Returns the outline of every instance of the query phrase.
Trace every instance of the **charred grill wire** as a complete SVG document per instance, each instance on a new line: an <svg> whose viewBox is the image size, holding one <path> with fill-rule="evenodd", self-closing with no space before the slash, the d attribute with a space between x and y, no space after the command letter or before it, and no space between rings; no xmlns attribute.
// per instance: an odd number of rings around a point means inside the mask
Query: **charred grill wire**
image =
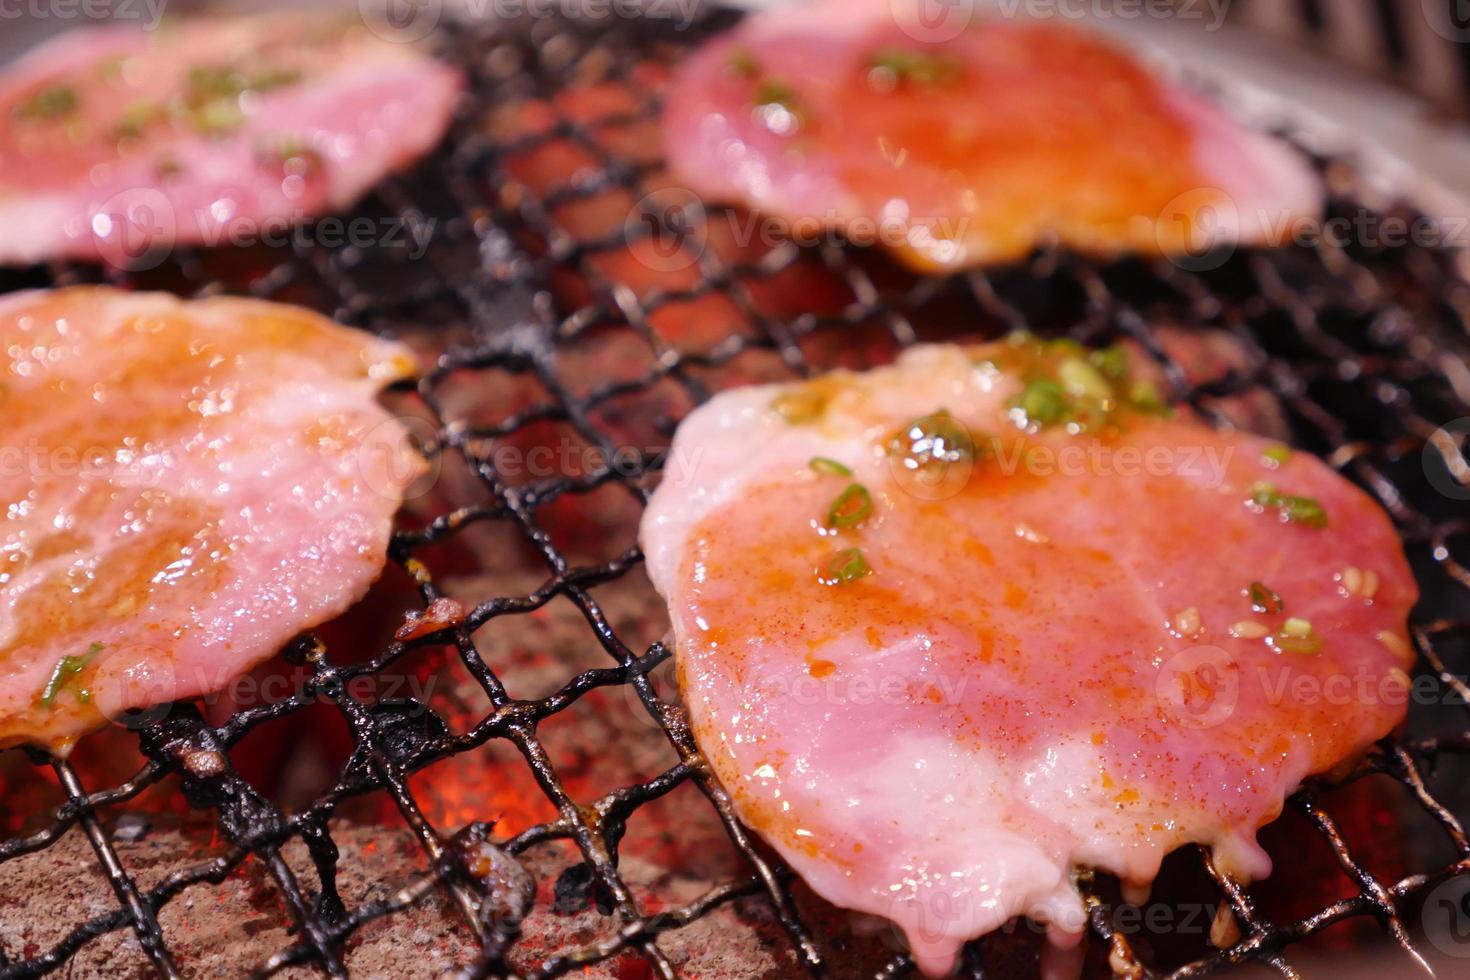
<svg viewBox="0 0 1470 980"><path fill-rule="evenodd" d="M345 322L390 331L397 323L426 322L454 340L414 393L437 423L430 451L461 457L481 483L485 501L398 532L390 556L414 576L426 605L442 595L432 557L419 557L472 523L493 522L517 530L544 561L548 578L531 594L485 597L461 626L393 643L369 663L341 664L309 637L287 656L306 665L311 678L292 698L237 714L212 728L192 705L138 728L140 747L150 761L130 781L108 789L86 789L69 764L32 755L54 770L68 799L30 836L0 841L0 863L44 850L80 824L117 899L115 910L81 923L53 947L8 959L0 952L0 979L41 976L65 965L88 942L115 930L132 930L161 975L179 974L156 913L196 884L221 882L252 855L271 874L293 921L295 942L252 965L261 976L303 963L340 977L344 942L369 923L391 918L442 889L459 906L483 953L471 971L482 977L507 973L507 952L517 939L503 922L486 924L484 901L464 856L483 827L452 837L431 824L409 788L408 774L442 758L506 739L520 754L559 816L506 845L512 854L553 839L574 842L601 905L620 921L610 939L568 949L530 971L532 977L564 976L586 965L634 951L657 977L679 973L655 943L716 907L744 896L764 896L776 912L798 959L813 975L823 973L823 953L790 894L791 875L757 848L703 765L681 714L658 701L647 674L671 653L661 646L632 650L610 626L590 589L628 574L641 560L635 548L603 566L576 567L549 534L545 508L616 485L642 503L663 460L646 451L630 467L596 413L615 401L647 397L671 381L697 402L709 394L701 377L751 351L774 352L794 376L826 368L817 338L879 336L886 345L904 345L936 335L936 322L997 334L1019 327L1091 342L1129 336L1160 360L1178 400L1218 419L1214 406L1223 397L1269 391L1288 413L1297 445L1320 455L1368 489L1391 513L1415 562L1425 596L1412 629L1422 671L1450 696L1468 693L1453 660L1470 636L1470 523L1426 478L1425 463L1462 473L1459 449L1438 427L1470 415L1470 375L1453 355L1470 339L1470 290L1457 253L1424 247L1339 247L1322 241L1286 251L1238 253L1216 268L1196 271L1157 261L1094 264L1069 255L1044 251L1021 269L940 279L898 277L871 257L836 245L780 246L750 263L729 264L706 253L699 259L697 281L687 289L636 294L609 278L596 262L634 237L678 231L630 221L599 241L578 240L559 230L552 214L561 206L617 189L641 199L657 162L622 158L598 138L604 129L657 113L658 92L640 81L638 65L668 59L714 26L718 16L676 33L668 24L547 18L458 31L445 55L463 63L474 79L471 98L448 142L414 175L387 181L360 212L398 218L429 245L421 259L345 245L300 244L274 250L263 268L225 269L229 256L187 250L145 274L105 273L121 286L163 285L188 293L238 292L313 305ZM1312 781L1290 803L1324 836L1353 892L1295 923L1268 921L1245 891L1197 856L1234 912L1240 937L1228 949L1165 971L1142 961L1147 976L1197 977L1225 964L1253 960L1292 976L1286 947L1348 918L1376 919L1415 958L1407 924L1414 902L1449 876L1470 872L1470 844L1460 820L1470 810L1445 776L1464 771L1470 721L1463 697L1449 707L1413 707L1404 740L1386 740L1355 772ZM635 810L690 781L704 792L754 873L714 888L696 901L653 914L640 907L616 866L624 825ZM663 729L681 760L650 781L615 790L594 804L572 799L539 738L539 724L601 686L628 685ZM324 694L339 708L357 744L330 789L309 806L287 815L232 770L226 751L257 728L304 709ZM530 614L559 596L578 606L611 663L568 679L557 693L536 702L512 699L470 634L494 618ZM1391 777L1423 813L1415 832L1438 833L1450 842L1454 861L1398 881L1378 881L1356 854L1321 801L1332 786L1374 775ZM346 909L335 891L337 853L330 822L341 803L360 794L387 794L421 844L431 873L416 886ZM213 860L179 867L141 891L100 827L100 817L174 776L191 808L211 814L228 849ZM494 708L468 733L414 704L355 700L348 680L376 674L432 642L452 644ZM567 425L617 465L513 483L497 472L484 440L509 436L542 419ZM483 121L503 108L534 98L548 105L570 84L609 79L628 86L640 103L586 120L562 113L546 128L507 143L496 139ZM577 395L561 380L559 361L595 328L628 331L648 344L653 368ZM1167 322L1228 330L1252 356L1252 369L1193 387L1154 328ZM441 395L451 374L535 379L550 401L489 426L457 416ZM823 266L851 294L838 313L780 318L765 314L750 289L803 261ZM665 342L648 318L663 306L704 296L724 296L745 321L744 327L702 353L687 353ZM504 168L510 154L567 139L595 162L581 180L537 195L524 188ZM1335 190L1332 212L1347 215L1403 208L1360 187L1343 161L1319 161ZM1084 877L1095 936L1126 963L1135 955L1115 930L1104 888ZM0 289L88 282L105 274L70 264L0 276ZM548 289L557 273L574 272L590 287L583 306L564 309ZM298 836L314 859L319 882L299 881L280 849ZM912 969L898 955L878 973L897 978Z"/></svg>

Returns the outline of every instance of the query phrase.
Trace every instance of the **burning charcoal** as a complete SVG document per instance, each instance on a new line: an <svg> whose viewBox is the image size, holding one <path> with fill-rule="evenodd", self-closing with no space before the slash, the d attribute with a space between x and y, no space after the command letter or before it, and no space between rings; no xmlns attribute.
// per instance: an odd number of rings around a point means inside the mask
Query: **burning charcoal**
<svg viewBox="0 0 1470 980"><path fill-rule="evenodd" d="M145 814L131 813L123 813L118 819L112 835L114 841L131 843L143 840L151 830L151 823Z"/></svg>
<svg viewBox="0 0 1470 980"><path fill-rule="evenodd" d="M611 913L613 902L605 887L596 879L593 867L585 862L569 867L559 875L554 887L554 911L562 915L573 915L591 906L604 916Z"/></svg>
<svg viewBox="0 0 1470 980"><path fill-rule="evenodd" d="M571 915L581 911L589 904L592 880L592 867L584 863L568 867L558 877L554 887L555 897L553 907L558 914Z"/></svg>

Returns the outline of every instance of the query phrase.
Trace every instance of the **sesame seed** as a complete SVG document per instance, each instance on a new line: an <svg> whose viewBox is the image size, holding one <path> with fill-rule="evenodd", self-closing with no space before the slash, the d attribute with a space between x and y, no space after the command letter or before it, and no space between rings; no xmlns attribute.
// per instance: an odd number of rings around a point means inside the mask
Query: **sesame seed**
<svg viewBox="0 0 1470 980"><path fill-rule="evenodd" d="M1377 592L1380 582L1378 574L1371 570L1360 569L1350 565L1337 574L1336 578L1340 582L1343 592L1350 597L1361 597L1365 599L1372 599Z"/></svg>
<svg viewBox="0 0 1470 980"><path fill-rule="evenodd" d="M1232 625L1229 629L1230 634L1238 638L1251 639L1260 639L1268 634L1269 628L1265 625L1253 620L1243 620Z"/></svg>
<svg viewBox="0 0 1470 980"><path fill-rule="evenodd" d="M1365 598L1369 599L1373 598L1377 591L1379 586L1379 577L1376 572L1369 570L1364 570L1362 578L1361 595Z"/></svg>
<svg viewBox="0 0 1470 980"><path fill-rule="evenodd" d="M1410 650L1406 641L1396 633L1389 631L1382 631L1377 634L1376 639L1390 651L1405 660L1409 660L1411 656Z"/></svg>
<svg viewBox="0 0 1470 980"><path fill-rule="evenodd" d="M1183 636L1189 636L1198 633L1202 627L1201 617L1197 608L1190 607L1176 614L1171 623L1173 630Z"/></svg>
<svg viewBox="0 0 1470 980"><path fill-rule="evenodd" d="M1022 523L1016 525L1015 532L1017 536L1029 542L1034 543L1043 544L1048 543L1050 539L1045 535L1026 524Z"/></svg>

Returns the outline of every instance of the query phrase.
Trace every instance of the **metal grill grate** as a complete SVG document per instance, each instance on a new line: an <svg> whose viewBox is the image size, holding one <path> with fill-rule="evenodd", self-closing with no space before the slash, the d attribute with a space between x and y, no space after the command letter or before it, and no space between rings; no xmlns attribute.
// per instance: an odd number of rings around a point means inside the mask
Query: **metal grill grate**
<svg viewBox="0 0 1470 980"><path fill-rule="evenodd" d="M137 734L148 764L129 781L105 790L86 789L69 763L33 758L54 770L68 799L34 835L0 841L0 863L44 850L80 824L119 900L116 909L78 925L55 946L0 963L0 978L36 977L60 968L98 935L131 928L162 975L180 973L155 913L199 883L221 881L253 855L272 875L297 930L294 946L259 952L261 976L301 963L343 976L342 944L369 923L392 918L439 889L451 895L482 947L475 975L504 975L516 931L487 926L458 842L427 821L407 777L433 761L503 740L516 748L559 817L511 840L511 853L554 839L574 842L620 925L612 937L547 958L528 975L555 977L633 950L662 978L679 975L656 939L741 896L765 896L804 966L823 973L822 945L797 910L790 875L756 845L701 762L679 711L660 702L648 674L671 653L660 644L633 650L610 625L592 590L629 573L641 559L633 548L604 565L577 566L556 539L552 504L619 486L641 504L662 461L656 449L629 454L605 422L608 406L646 415L667 436L665 385L698 402L748 355L797 376L925 339L997 335L1017 326L1097 342L1130 336L1162 362L1179 398L1216 418L1219 398L1267 390L1284 406L1297 441L1373 492L1397 521L1426 593L1413 629L1424 671L1457 706L1414 709L1408 737L1387 741L1352 773L1313 782L1291 801L1327 841L1353 893L1296 922L1270 921L1246 891L1202 862L1241 926L1231 948L1172 968L1171 977L1198 976L1232 962L1259 961L1290 977L1284 949L1347 918L1375 920L1409 951L1413 900L1453 875L1470 872L1470 842L1457 815L1470 812L1445 775L1470 748L1467 685L1451 668L1470 632L1463 557L1470 530L1461 502L1435 490L1426 472L1464 476L1464 460L1438 427L1470 414L1470 372L1461 353L1470 334L1470 295L1456 253L1429 248L1314 245L1271 254L1242 252L1206 272L1137 260L1101 265L1048 249L1017 270L915 281L868 254L831 244L728 254L706 247L680 285L635 290L605 263L646 236L666 252L698 239L700 230L668 220L617 222L595 239L569 233L561 217L579 202L641 199L663 187L657 159L608 138L657 114L657 66L724 18L712 16L682 34L655 23L539 19L458 30L446 53L473 75L472 95L448 143L414 175L386 181L360 213L402 217L430 246L416 261L363 248L294 244L241 272L239 257L183 252L147 275L107 274L122 286L165 284L184 293L237 292L301 302L373 330L415 321L438 330L446 351L412 394L437 422L431 451L462 459L478 478L483 499L396 534L390 555L415 578L426 604L442 595L432 549L483 522L515 529L544 561L545 582L528 594L486 596L451 637L460 657L493 706L467 733L453 733L430 713L408 726L391 704L357 701L343 684L390 667L444 636L394 643L368 663L338 663L321 643L306 639L290 652L310 669L304 690L211 727L193 705L179 705ZM714 888L693 903L653 913L641 908L617 867L618 843L633 812L687 782L703 791L754 874ZM571 797L536 729L597 687L627 686L666 733L681 761L653 779L616 790L591 805ZM300 811L284 814L230 768L224 750L329 692L358 746L328 792ZM492 619L527 615L559 597L575 603L612 664L568 678L560 692L538 701L513 700L471 634ZM1320 800L1334 785L1383 774L1405 786L1426 826L1453 845L1455 863L1391 882L1375 879ZM336 899L332 818L349 796L387 795L420 841L432 871L419 885L349 910ZM140 890L118 857L98 817L175 776L190 807L212 815L229 850ZM516 483L498 472L488 446L548 421L567 427L612 463ZM1250 355L1252 367L1192 386L1156 333L1161 322L1227 330ZM648 369L576 390L561 368L569 353L612 333L645 345ZM468 417L448 387L494 376L533 379L545 397L492 423ZM659 312L722 296L735 322L696 351L663 335ZM762 289L797 269L827 278L839 291L823 312L774 313ZM1337 215L1403 210L1359 187L1346 164L1324 159ZM580 158L574 179L555 187L531 187L515 162L554 144ZM1105 883L1084 881L1096 937L1128 962L1127 938L1114 928ZM0 289L92 281L101 271L60 265L0 277ZM569 111L561 94L609 81L630 99L606 112ZM300 882L280 851L294 837L310 848L321 882ZM548 124L508 137L493 120L532 105ZM896 955L877 975L897 978L912 968Z"/></svg>

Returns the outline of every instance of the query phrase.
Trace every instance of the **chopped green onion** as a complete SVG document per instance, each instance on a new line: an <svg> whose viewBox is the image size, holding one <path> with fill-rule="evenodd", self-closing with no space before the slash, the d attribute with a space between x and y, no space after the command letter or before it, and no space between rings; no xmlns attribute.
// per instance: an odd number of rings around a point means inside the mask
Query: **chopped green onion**
<svg viewBox="0 0 1470 980"><path fill-rule="evenodd" d="M1265 449L1262 453L1263 459L1277 466L1285 464L1290 457L1291 451L1287 446L1280 444L1273 444Z"/></svg>
<svg viewBox="0 0 1470 980"><path fill-rule="evenodd" d="M56 699L71 679L82 672L103 648L103 643L93 642L85 655L65 656L58 662L40 696L39 703L42 707L50 708L54 706ZM78 693L78 700L84 703L90 702L90 692L83 691Z"/></svg>
<svg viewBox="0 0 1470 980"><path fill-rule="evenodd" d="M266 91L291 85L301 80L303 74L300 70L293 68L272 67L261 70L249 79L246 86L249 90L260 91Z"/></svg>
<svg viewBox="0 0 1470 980"><path fill-rule="evenodd" d="M1322 528L1327 526L1328 520L1325 510L1315 498L1303 496L1283 495L1271 484L1262 482L1254 485L1251 492L1251 502L1264 509L1274 509L1279 512L1283 520L1289 523L1300 523L1312 527Z"/></svg>
<svg viewBox="0 0 1470 980"><path fill-rule="evenodd" d="M840 462L826 457L813 457L809 462L810 468L819 474L837 476L851 476L853 471L848 467Z"/></svg>
<svg viewBox="0 0 1470 980"><path fill-rule="evenodd" d="M263 167L278 168L288 174L309 175L319 172L324 164L322 157L316 150L299 138L285 137L272 144L258 146L256 153L257 160Z"/></svg>
<svg viewBox="0 0 1470 980"><path fill-rule="evenodd" d="M1286 496L1283 501L1283 513L1289 522L1301 523L1313 527L1326 527L1328 522L1326 513L1320 502L1313 498L1302 496Z"/></svg>
<svg viewBox="0 0 1470 980"><path fill-rule="evenodd" d="M1042 340L1029 333L1016 331L1008 336L1005 350L993 358L994 370L1021 376L1027 383L1009 405L1019 425L1041 427L1064 424L1073 435L1121 427L1129 412L1167 417L1174 413L1164 394L1152 379L1131 377L1131 357L1127 347L1117 344L1093 350L1068 336Z"/></svg>
<svg viewBox="0 0 1470 980"><path fill-rule="evenodd" d="M852 483L839 495L829 508L826 515L825 523L828 528L844 528L857 526L864 522L872 513L872 500L869 492L862 484Z"/></svg>
<svg viewBox="0 0 1470 980"><path fill-rule="evenodd" d="M230 98L219 98L210 101L199 107L189 118L194 128L207 135L218 135L226 133L240 125L245 119L237 100Z"/></svg>
<svg viewBox="0 0 1470 980"><path fill-rule="evenodd" d="M961 64L957 58L947 53L932 53L890 48L875 53L869 61L870 70L883 76L885 81L891 78L890 87L905 82L930 87L950 84L960 77Z"/></svg>
<svg viewBox="0 0 1470 980"><path fill-rule="evenodd" d="M1262 582L1252 581L1248 588L1248 594L1251 600L1253 610L1259 613L1277 614L1284 610L1284 602L1278 593Z"/></svg>
<svg viewBox="0 0 1470 980"><path fill-rule="evenodd" d="M753 100L757 106L778 105L793 111L796 104L796 93L788 84L774 79L765 79L758 84L753 95Z"/></svg>
<svg viewBox="0 0 1470 980"><path fill-rule="evenodd" d="M1277 634L1270 639L1271 645L1282 652L1311 655L1320 652L1322 645L1320 637L1314 635L1307 638L1298 638L1288 637Z"/></svg>
<svg viewBox="0 0 1470 980"><path fill-rule="evenodd" d="M1278 632L1271 637L1270 642L1278 650L1291 653L1313 654L1320 651L1322 644L1321 638L1315 631L1309 620L1294 617L1287 620Z"/></svg>
<svg viewBox="0 0 1470 980"><path fill-rule="evenodd" d="M296 68L276 66L265 67L248 76L235 68L224 66L196 66L189 71L187 79L187 97L196 103L222 97L235 97L246 91L267 91L297 83L302 77L302 72Z"/></svg>
<svg viewBox="0 0 1470 980"><path fill-rule="evenodd" d="M741 47L732 51L728 61L729 67L740 76L752 79L761 73L761 63L749 49Z"/></svg>
<svg viewBox="0 0 1470 980"><path fill-rule="evenodd" d="M117 139L137 139L147 127L165 115L164 107L145 101L138 101L128 105L113 133Z"/></svg>
<svg viewBox="0 0 1470 980"><path fill-rule="evenodd" d="M56 119L74 112L80 106L80 97L72 86L59 84L50 86L41 90L24 102L15 107L14 114L20 118L36 120L45 119Z"/></svg>
<svg viewBox="0 0 1470 980"><path fill-rule="evenodd" d="M1112 381L1120 381L1127 377L1130 370L1130 360L1126 348L1116 345L1092 351L1088 356L1089 362L1106 378Z"/></svg>
<svg viewBox="0 0 1470 980"><path fill-rule="evenodd" d="M1133 382L1128 391L1128 401L1135 410L1148 414L1167 416L1171 414L1172 410L1157 386L1147 379L1138 379Z"/></svg>
<svg viewBox="0 0 1470 980"><path fill-rule="evenodd" d="M1046 340L1044 346L1046 354L1059 357L1083 357L1088 353L1088 349L1080 342L1070 337L1061 336Z"/></svg>
<svg viewBox="0 0 1470 980"><path fill-rule="evenodd" d="M302 73L298 69L273 67L263 69L250 76L228 66L197 66L189 70L183 108L185 118L196 129L208 135L219 135L238 127L245 119L239 103L240 97L245 91L266 91L292 84L300 79Z"/></svg>
<svg viewBox="0 0 1470 980"><path fill-rule="evenodd" d="M231 68L223 66L196 66L190 69L187 78L187 96L191 102L202 103L216 98L237 96L248 87L244 76Z"/></svg>
<svg viewBox="0 0 1470 980"><path fill-rule="evenodd" d="M311 147L301 139L293 137L285 137L266 147L264 151L280 159L288 159L311 152Z"/></svg>
<svg viewBox="0 0 1470 980"><path fill-rule="evenodd" d="M1114 393L1112 387L1100 371L1091 364L1081 358L1069 357L1060 364L1057 371L1058 379L1070 395L1104 401L1112 398Z"/></svg>
<svg viewBox="0 0 1470 980"><path fill-rule="evenodd" d="M768 130L778 135L792 135L806 123L807 115L794 89L787 83L764 75L755 83L752 98L757 118Z"/></svg>
<svg viewBox="0 0 1470 980"><path fill-rule="evenodd" d="M1038 378L1029 382L1015 402L1015 406L1021 410L1028 421L1044 426L1058 423L1067 416L1067 406L1065 392L1060 384L1048 378Z"/></svg>
<svg viewBox="0 0 1470 980"><path fill-rule="evenodd" d="M872 571L860 549L855 547L841 550L832 555L825 567L818 570L819 580L825 585L842 585L870 575Z"/></svg>

